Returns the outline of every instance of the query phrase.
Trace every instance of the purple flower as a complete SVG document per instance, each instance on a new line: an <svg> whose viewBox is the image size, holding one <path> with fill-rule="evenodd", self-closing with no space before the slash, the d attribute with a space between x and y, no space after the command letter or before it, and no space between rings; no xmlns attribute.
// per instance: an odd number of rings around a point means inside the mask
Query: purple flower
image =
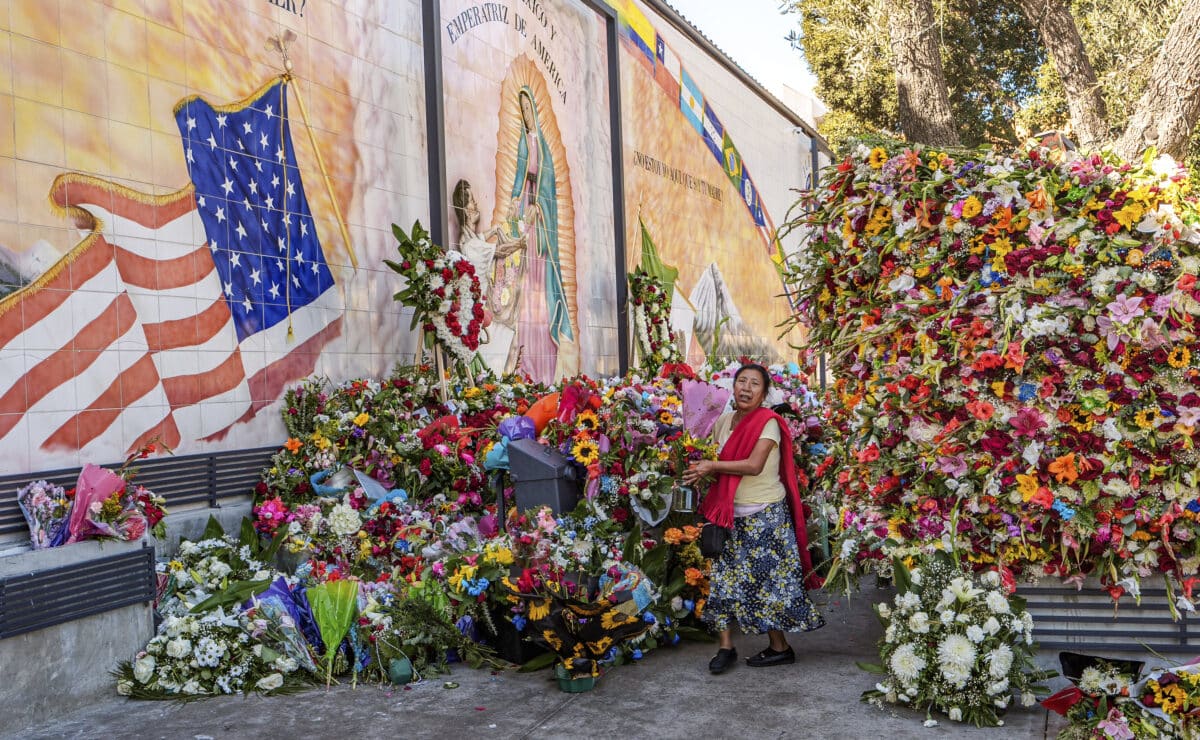
<svg viewBox="0 0 1200 740"><path fill-rule="evenodd" d="M943 456L938 458L938 468L942 472L955 478L963 477L968 472L968 467L961 455L956 455L952 456Z"/></svg>
<svg viewBox="0 0 1200 740"><path fill-rule="evenodd" d="M1130 297L1122 293L1110 303L1107 308L1113 322L1120 324L1128 324L1138 317L1144 315L1144 310L1141 306L1143 299L1139 297Z"/></svg>

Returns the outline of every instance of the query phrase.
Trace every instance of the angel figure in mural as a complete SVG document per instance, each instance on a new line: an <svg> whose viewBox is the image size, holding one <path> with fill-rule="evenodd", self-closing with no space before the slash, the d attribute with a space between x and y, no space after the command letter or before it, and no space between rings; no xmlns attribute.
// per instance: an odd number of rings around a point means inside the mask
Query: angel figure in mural
<svg viewBox="0 0 1200 740"><path fill-rule="evenodd" d="M569 202L569 193L560 193L560 187L567 184L564 161L554 148L562 149L556 131L547 131L534 91L527 83L517 89L515 125L507 127L517 141L504 143L505 126L501 131L501 150L516 151L509 182L501 184L497 200L503 223L505 241L523 240L525 249L511 252L497 268L493 293L494 323L500 333L510 328L514 335L505 369L513 369L519 356L521 368L537 380L548 381L578 372L578 353L574 320L574 253L568 255L561 237L570 227L567 214L561 214L563 201ZM501 166L498 176L503 176L506 167Z"/></svg>
<svg viewBox="0 0 1200 740"><path fill-rule="evenodd" d="M710 362L746 356L772 361L780 359L777 348L754 331L744 321L718 265L714 261L702 274L689 296L689 302L695 309L694 325L695 337L701 344Z"/></svg>
<svg viewBox="0 0 1200 740"><path fill-rule="evenodd" d="M480 231L481 213L471 185L467 180L458 180L452 194L452 206L460 230L459 250L474 267L486 305L494 314L497 310L497 301L491 289L497 261L503 261L525 248L527 239L524 234L512 237L500 226ZM506 366L514 335L509 326L494 322L487 328L487 340L479 349L486 364L494 370L503 371L510 369Z"/></svg>

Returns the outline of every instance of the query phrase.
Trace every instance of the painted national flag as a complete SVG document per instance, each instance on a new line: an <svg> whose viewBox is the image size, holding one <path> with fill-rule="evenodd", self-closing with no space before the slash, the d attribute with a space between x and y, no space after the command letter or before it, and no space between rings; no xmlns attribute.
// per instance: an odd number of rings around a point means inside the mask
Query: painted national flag
<svg viewBox="0 0 1200 740"><path fill-rule="evenodd" d="M702 131L702 135L706 144L718 162L723 162L722 146L724 135L724 129L709 105L705 102Z"/></svg>
<svg viewBox="0 0 1200 740"><path fill-rule="evenodd" d="M756 225L760 227L766 225L766 220L757 189L754 185L749 172L743 164L743 176L741 188L741 195L749 210Z"/></svg>
<svg viewBox="0 0 1200 740"><path fill-rule="evenodd" d="M740 192L743 174L742 161L741 157L727 131L725 131L722 143L722 151L723 169L734 185Z"/></svg>
<svg viewBox="0 0 1200 740"><path fill-rule="evenodd" d="M680 103L681 110L688 121L695 128L697 132L703 134L704 102L698 87L685 70L681 70L681 80Z"/></svg>
<svg viewBox="0 0 1200 740"><path fill-rule="evenodd" d="M341 329L341 303L317 238L298 172L287 123L285 86L277 81L240 105L216 108L197 98L182 102L176 113L193 184L169 195L152 196L92 177L71 174L57 177L49 197L87 234L78 246L33 283L0 302L0 457L30 468L36 450L77 450L111 456L114 437L132 449L157 434L171 447L188 440L218 438L278 397L287 383L313 373L320 351Z"/></svg>
<svg viewBox="0 0 1200 740"><path fill-rule="evenodd" d="M656 35L656 54L657 62L655 68L655 79L671 99L678 99L680 94L682 69L679 58L667 44L661 35Z"/></svg>
<svg viewBox="0 0 1200 740"><path fill-rule="evenodd" d="M636 5L635 0L625 0L621 15L625 25L628 30L627 35L636 47L643 52L653 66L655 59L656 33L652 24Z"/></svg>

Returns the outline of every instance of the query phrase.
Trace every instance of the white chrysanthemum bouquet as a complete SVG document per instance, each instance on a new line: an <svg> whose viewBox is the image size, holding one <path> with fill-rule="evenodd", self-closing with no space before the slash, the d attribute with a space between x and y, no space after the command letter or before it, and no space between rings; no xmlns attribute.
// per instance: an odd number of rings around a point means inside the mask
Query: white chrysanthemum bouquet
<svg viewBox="0 0 1200 740"><path fill-rule="evenodd" d="M1032 706L1037 694L1047 693L1039 682L1055 674L1037 670L1033 663L1032 619L1024 607L1024 600L1006 593L996 572L974 575L962 569L951 556L940 552L924 559L911 569L897 560L894 571L898 592L891 606L883 602L875 607L884 627L880 665L859 664L862 669L885 676L873 690L864 693L863 700L881 705L886 702L939 711L954 721L970 722L978 726L1002 725L999 715L1018 693L1024 706ZM930 716L926 724L937 724Z"/></svg>

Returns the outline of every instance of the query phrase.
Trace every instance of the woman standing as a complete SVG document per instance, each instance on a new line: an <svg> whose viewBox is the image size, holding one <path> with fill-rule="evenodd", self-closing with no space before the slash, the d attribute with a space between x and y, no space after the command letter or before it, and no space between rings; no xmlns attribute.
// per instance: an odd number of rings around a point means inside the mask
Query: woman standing
<svg viewBox="0 0 1200 740"><path fill-rule="evenodd" d="M738 658L732 640L731 622L736 621L745 632L769 635L769 646L746 661L752 668L794 663L795 655L784 633L817 629L826 623L808 596L806 586L819 587L808 552L803 509L799 494L790 435L785 421L763 405L770 383L769 373L761 365L743 365L734 376L734 411L719 417L712 432L721 449L718 461L699 461L684 471L684 481L691 484L706 476L715 475L715 481L699 510L707 522L733 530L722 552L713 560L709 596L702 619L719 633L719 650L708 666L712 673L723 673Z"/></svg>

